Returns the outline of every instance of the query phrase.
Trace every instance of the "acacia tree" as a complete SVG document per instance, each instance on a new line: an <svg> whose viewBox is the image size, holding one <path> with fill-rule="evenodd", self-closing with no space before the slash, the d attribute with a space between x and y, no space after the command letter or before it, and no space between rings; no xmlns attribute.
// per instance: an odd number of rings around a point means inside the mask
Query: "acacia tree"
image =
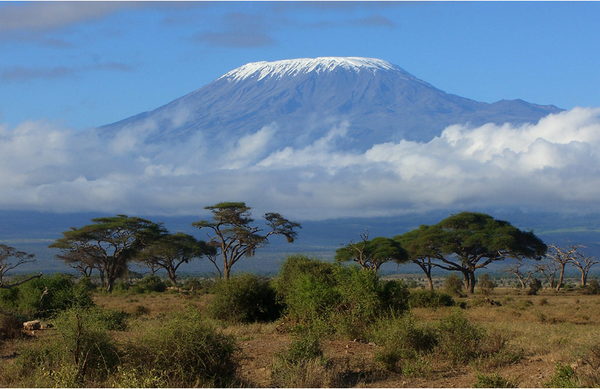
<svg viewBox="0 0 600 389"><path fill-rule="evenodd" d="M526 288L532 276L539 271L539 268L527 268L523 270L522 269L526 264L522 262L517 262L510 265L505 268L505 272L511 273L517 277L521 284L521 288L524 289Z"/></svg>
<svg viewBox="0 0 600 389"><path fill-rule="evenodd" d="M560 269L560 267L557 262L551 260L547 257L544 258L540 264L536 264L535 269L537 272L541 273L549 286L549 288L553 288L557 285L555 280L557 274Z"/></svg>
<svg viewBox="0 0 600 389"><path fill-rule="evenodd" d="M560 291L563 282L566 265L571 262L577 257L578 249L583 246L579 245L570 245L565 248L559 247L555 245L550 245L548 253L546 255L547 258L555 263L559 270L559 279L556 286L556 291Z"/></svg>
<svg viewBox="0 0 600 389"><path fill-rule="evenodd" d="M335 261L340 262L354 261L359 264L363 270L369 270L375 272L385 263L391 261L398 263L402 263L408 261L408 255L398 242L392 239L384 237L377 237L369 240L369 232L360 234L361 242L354 242L353 240L346 246L336 250Z"/></svg>
<svg viewBox="0 0 600 389"><path fill-rule="evenodd" d="M439 265L433 260L441 260L443 256L441 251L443 239L442 237L443 231L437 226L421 225L419 228L408 232L402 235L395 236L394 240L398 241L407 252L410 260L422 269L428 281L428 289L433 291L434 287L432 277L432 269Z"/></svg>
<svg viewBox="0 0 600 389"><path fill-rule="evenodd" d="M7 289L18 286L35 278L41 277L42 273L32 276L20 281L9 284L4 282L4 277L6 273L26 263L30 263L35 261L34 254L29 254L25 252L16 250L16 248L8 246L4 244L0 244L0 289ZM7 261L12 258L16 260L15 264Z"/></svg>
<svg viewBox="0 0 600 389"><path fill-rule="evenodd" d="M245 256L254 256L256 250L268 244L268 238L272 235L284 235L289 243L293 243L297 235L296 228L301 228L300 223L292 222L284 218L278 213L268 213L264 215L267 226L271 229L265 234L261 234L262 229L256 226L252 226L251 207L246 206L245 202L223 202L204 208L211 211L213 215L212 221L202 220L192 223L195 228L212 230L212 235L208 235L209 243L217 249L217 254L208 256L209 260L214 264L220 277L229 280L232 266ZM222 267L219 266L219 256L222 261Z"/></svg>
<svg viewBox="0 0 600 389"><path fill-rule="evenodd" d="M112 292L114 282L125 273L128 268L128 263L136 254L164 232L162 225L137 217L129 217L125 215L118 215L114 217L106 217L91 219L93 223L79 228L74 227L67 231L63 232L63 238L58 239L48 247L61 249L63 258L76 258L88 260L96 266L105 275L104 286L107 292Z"/></svg>
<svg viewBox="0 0 600 389"><path fill-rule="evenodd" d="M581 273L581 285L586 287L588 275L591 267L600 262L596 260L592 257L585 256L585 254L579 250L576 250L575 256L572 259L571 264L575 267L579 269Z"/></svg>
<svg viewBox="0 0 600 389"><path fill-rule="evenodd" d="M493 262L503 260L508 257L519 259L526 258L539 260L547 252L547 246L531 231L523 231L513 226L509 222L495 219L487 214L472 212L462 212L442 220L438 225L443 231L443 245L441 250L444 255L441 260L445 265L437 265L452 270L463 272L465 279L465 287L473 295L476 282L475 271L485 267Z"/></svg>
<svg viewBox="0 0 600 389"><path fill-rule="evenodd" d="M136 260L144 263L153 269L160 268L164 269L167 273L169 280L175 285L177 282L176 272L181 265L185 263L189 263L192 259L200 258L205 255L215 255L216 251L215 247L197 239L190 235L180 232L173 234L167 233L162 235L141 251Z"/></svg>

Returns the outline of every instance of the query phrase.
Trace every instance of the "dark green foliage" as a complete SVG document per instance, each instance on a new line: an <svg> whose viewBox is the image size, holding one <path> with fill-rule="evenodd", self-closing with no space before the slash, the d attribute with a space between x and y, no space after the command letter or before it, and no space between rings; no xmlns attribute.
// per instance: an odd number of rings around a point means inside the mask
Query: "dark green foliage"
<svg viewBox="0 0 600 389"><path fill-rule="evenodd" d="M12 289L6 289L0 290L0 307L3 309L21 313L29 317L41 318L46 317L50 317L70 308L78 307L83 308L93 306L93 302L89 293L85 288L74 283L69 275L55 274L50 277L44 276L30 281Z"/></svg>
<svg viewBox="0 0 600 389"><path fill-rule="evenodd" d="M408 299L408 303L411 308L437 308L447 306L455 306L455 301L450 295L433 290L417 290L415 291L411 291Z"/></svg>
<svg viewBox="0 0 600 389"><path fill-rule="evenodd" d="M153 331L146 331L143 335L130 340L127 346L127 353L124 359L124 368L134 370L142 374L147 373L152 369L152 375L165 382L167 387L195 387L199 386L220 387L231 385L237 372L238 363L235 356L237 346L234 337L222 334L208 324L196 313L176 314L161 318L159 323L152 323Z"/></svg>
<svg viewBox="0 0 600 389"><path fill-rule="evenodd" d="M145 277L133 284L131 288L134 292L139 294L155 292L164 292L167 287L164 281L159 277L155 275L151 275Z"/></svg>
<svg viewBox="0 0 600 389"><path fill-rule="evenodd" d="M212 293L215 283L214 279L205 279L187 278L183 283L183 289L184 289L192 293L201 294L207 294Z"/></svg>
<svg viewBox="0 0 600 389"><path fill-rule="evenodd" d="M477 374L477 381L473 384L472 388L514 388L518 386L516 384L504 378L497 373L493 373L488 375L486 374Z"/></svg>
<svg viewBox="0 0 600 389"><path fill-rule="evenodd" d="M409 286L405 282L401 280L393 280L391 281L383 282L383 289L381 295L385 303L392 311L399 312L403 312L409 308L408 301L410 294Z"/></svg>
<svg viewBox="0 0 600 389"><path fill-rule="evenodd" d="M529 288L527 292L527 295L537 295L538 291L542 289L542 284L540 280L535 278L533 278L529 284Z"/></svg>
<svg viewBox="0 0 600 389"><path fill-rule="evenodd" d="M277 301L276 292L269 281L252 274L246 274L238 276L233 276L228 281L222 280L216 283L213 290L214 296L210 303L208 310L209 314L214 318L230 322L242 323L261 322L266 322L276 320L280 315L283 308Z"/></svg>
<svg viewBox="0 0 600 389"><path fill-rule="evenodd" d="M465 297L464 290L464 283L461 279L457 274L450 274L446 279L444 285L444 289L446 293L452 295L460 297Z"/></svg>
<svg viewBox="0 0 600 389"><path fill-rule="evenodd" d="M321 357L323 354L320 344L319 338L310 334L298 337L293 340L286 351L277 355L281 358L290 363L296 364L305 362L309 360Z"/></svg>
<svg viewBox="0 0 600 389"><path fill-rule="evenodd" d="M362 242L352 242L346 246L336 250L335 261L342 262L354 261L364 269L369 270L376 271L385 263L391 261L398 263L402 263L409 260L408 253L401 247L400 243L392 239L384 237L378 237L368 240L368 233L361 234Z"/></svg>

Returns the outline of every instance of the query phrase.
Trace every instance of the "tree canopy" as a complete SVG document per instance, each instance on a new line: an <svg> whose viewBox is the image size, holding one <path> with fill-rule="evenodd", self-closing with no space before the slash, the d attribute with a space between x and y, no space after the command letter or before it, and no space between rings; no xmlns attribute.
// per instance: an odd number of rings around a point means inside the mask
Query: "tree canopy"
<svg viewBox="0 0 600 389"><path fill-rule="evenodd" d="M543 257L547 249L546 245L531 231L523 231L513 226L509 222L495 219L488 214L473 212L463 212L451 216L432 226L424 226L395 238L407 249L412 261L418 264L425 271L426 275L431 276L431 265L447 270L460 272L464 275L466 289L473 294L476 282L475 271L484 268L494 261L500 261L510 257L518 259L528 258L538 260Z"/></svg>
<svg viewBox="0 0 600 389"><path fill-rule="evenodd" d="M20 285L31 280L32 279L41 277L42 274L32 276L20 281L9 284L5 283L4 276L11 270L26 263L34 262L35 255L20 251L13 247L4 244L0 244L0 288L7 289ZM16 262L8 262L11 258L16 260Z"/></svg>
<svg viewBox="0 0 600 389"><path fill-rule="evenodd" d="M212 230L212 235L209 235L209 243L219 250L216 255L207 256L215 266L220 276L228 281L232 266L244 256L253 256L256 250L268 244L268 238L272 235L284 235L289 243L293 242L297 235L296 229L301 227L300 223L289 221L278 213L268 213L264 215L267 225L270 229L266 234L262 234L262 229L251 224L255 221L251 216L251 208L243 202L223 202L204 208L212 212L212 221L202 220L192 223L195 228ZM222 260L222 268L218 263L218 255Z"/></svg>
<svg viewBox="0 0 600 389"><path fill-rule="evenodd" d="M48 247L61 249L63 253L57 257L63 260L88 261L89 264L99 271L105 287L108 292L112 292L113 284L128 268L128 262L141 250L161 235L164 231L162 225L141 218L124 215L119 215L112 217L104 217L92 219L92 224L77 228L73 227L67 231L63 232L63 237L57 240Z"/></svg>
<svg viewBox="0 0 600 389"><path fill-rule="evenodd" d="M335 261L342 262L353 261L360 265L363 269L377 272L380 267L386 262L393 261L397 263L402 263L409 260L408 254L396 240L384 237L378 237L368 240L368 232L361 234L361 242L356 242L352 241L346 246L336 250Z"/></svg>

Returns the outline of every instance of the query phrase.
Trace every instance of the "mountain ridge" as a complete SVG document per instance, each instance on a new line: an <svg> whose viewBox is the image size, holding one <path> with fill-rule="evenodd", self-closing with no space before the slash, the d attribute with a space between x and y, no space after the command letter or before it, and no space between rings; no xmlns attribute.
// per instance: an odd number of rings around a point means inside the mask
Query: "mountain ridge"
<svg viewBox="0 0 600 389"><path fill-rule="evenodd" d="M184 96L151 111L145 112L112 124L100 127L102 131L109 134L124 128L152 123L148 141L157 142L188 138L199 132L220 143L255 133L265 126L276 124L278 141L272 146L280 148L287 146L302 147L312 142L332 127L332 123L349 122L347 148L364 150L374 144L405 139L413 141L428 142L450 124L469 124L473 125L536 122L542 117L562 111L558 107L537 105L518 100L501 100L491 104L476 101L444 92L410 74L398 66L382 60L356 57L322 57L314 59L301 59L250 63L226 73L212 82Z"/></svg>

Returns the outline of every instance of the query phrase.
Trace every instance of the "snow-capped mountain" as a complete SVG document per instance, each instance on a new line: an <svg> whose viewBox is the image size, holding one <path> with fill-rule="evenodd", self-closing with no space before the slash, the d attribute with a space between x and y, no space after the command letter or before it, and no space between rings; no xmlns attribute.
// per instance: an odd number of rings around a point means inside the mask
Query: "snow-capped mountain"
<svg viewBox="0 0 600 389"><path fill-rule="evenodd" d="M160 108L102 127L104 133L112 133L128 127L135 128L144 127L146 141L153 142L176 140L180 141L199 133L217 144L257 133L262 127L271 126L276 131L277 147L300 147L311 143L335 126L344 123L346 136L338 146L344 149L365 150L374 144L400 140L429 141L449 125L470 123L475 126L487 123L510 123L535 122L546 115L562 111L554 106L541 106L518 100L504 100L490 104L476 101L446 93L419 79L397 66L383 60L352 57L324 57L312 59L299 59L250 63L231 71L209 84Z"/></svg>

